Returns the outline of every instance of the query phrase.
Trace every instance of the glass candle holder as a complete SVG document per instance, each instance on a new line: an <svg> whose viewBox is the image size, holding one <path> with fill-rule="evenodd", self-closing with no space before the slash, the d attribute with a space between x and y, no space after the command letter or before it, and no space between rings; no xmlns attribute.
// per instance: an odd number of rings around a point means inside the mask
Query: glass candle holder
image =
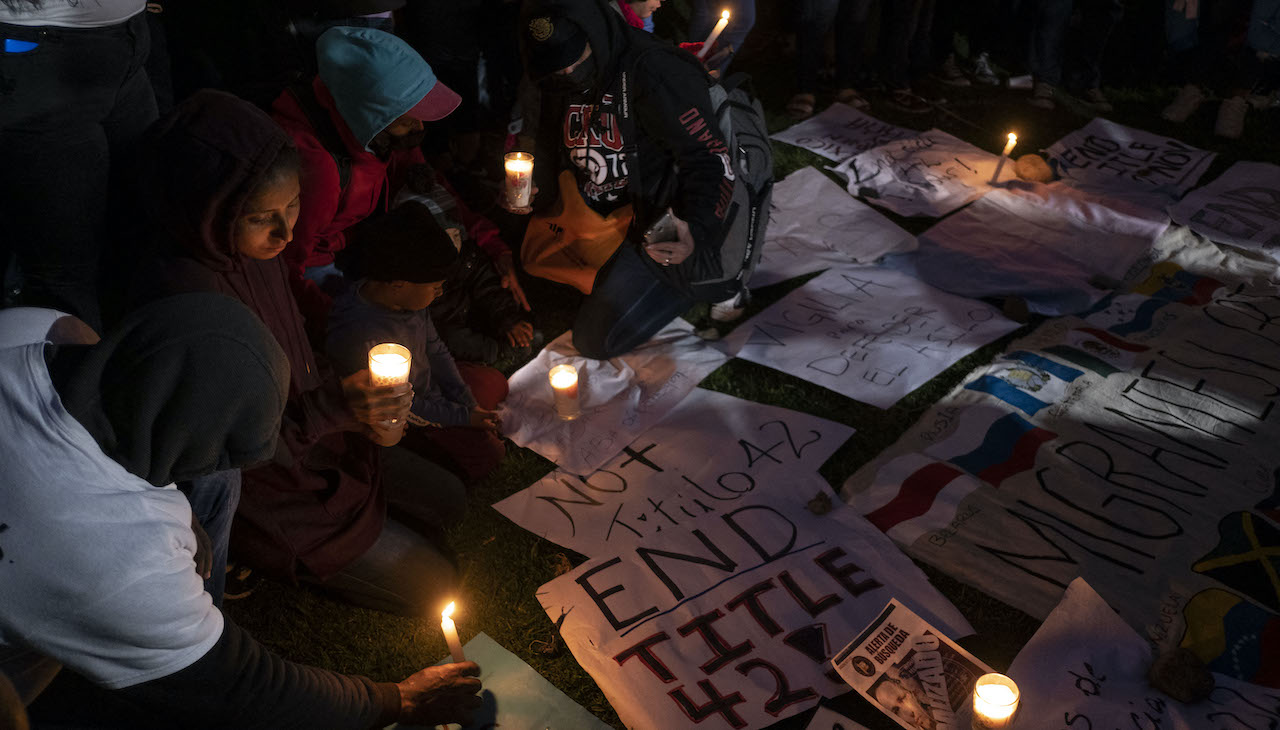
<svg viewBox="0 0 1280 730"><path fill-rule="evenodd" d="M369 352L369 366L372 384L380 387L408 383L411 361L411 354L408 349L400 345L392 343L385 343L374 346Z"/></svg>
<svg viewBox="0 0 1280 730"><path fill-rule="evenodd" d="M557 413L562 420L572 420L578 418L581 414L579 406L579 391L578 374L574 366L567 364L562 364L554 367L549 371L549 381L554 394L554 402Z"/></svg>
<svg viewBox="0 0 1280 730"><path fill-rule="evenodd" d="M1017 714L1020 694L1016 684L1010 677L997 673L989 673L980 677L975 684L973 695L973 709L972 730L1002 730L1011 727Z"/></svg>
<svg viewBox="0 0 1280 730"><path fill-rule="evenodd" d="M514 208L527 208L531 203L532 185L533 155L522 152L513 152L504 155L504 161L506 188L506 195L510 206Z"/></svg>

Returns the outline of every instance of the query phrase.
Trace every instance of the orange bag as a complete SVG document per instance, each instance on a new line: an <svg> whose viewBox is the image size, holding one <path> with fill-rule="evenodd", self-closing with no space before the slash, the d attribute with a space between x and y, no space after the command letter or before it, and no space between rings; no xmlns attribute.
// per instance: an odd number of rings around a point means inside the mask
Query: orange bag
<svg viewBox="0 0 1280 730"><path fill-rule="evenodd" d="M521 247L522 267L532 275L573 286L586 294L590 294L598 271L608 260L624 240L633 216L632 204L628 204L604 218L588 206L580 195L573 172L565 169L558 177L559 199L548 213L532 216Z"/></svg>

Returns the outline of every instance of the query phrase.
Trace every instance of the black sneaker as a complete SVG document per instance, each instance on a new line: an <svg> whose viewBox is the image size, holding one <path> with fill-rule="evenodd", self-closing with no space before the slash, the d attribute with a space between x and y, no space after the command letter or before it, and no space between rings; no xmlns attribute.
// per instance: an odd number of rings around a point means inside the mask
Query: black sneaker
<svg viewBox="0 0 1280 730"><path fill-rule="evenodd" d="M228 562L226 568L226 574L223 601L230 601L243 599L249 596L261 581L261 577L253 575L251 568L246 566Z"/></svg>

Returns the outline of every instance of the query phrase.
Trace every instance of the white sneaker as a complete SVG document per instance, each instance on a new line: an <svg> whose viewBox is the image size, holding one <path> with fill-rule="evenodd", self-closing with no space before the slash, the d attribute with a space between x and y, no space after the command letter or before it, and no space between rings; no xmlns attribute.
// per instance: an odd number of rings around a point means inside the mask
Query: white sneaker
<svg viewBox="0 0 1280 730"><path fill-rule="evenodd" d="M1185 122L1196 110L1206 98L1204 91L1197 85L1189 84L1182 87L1179 91L1173 102L1164 109L1161 115L1166 120L1177 123Z"/></svg>
<svg viewBox="0 0 1280 730"><path fill-rule="evenodd" d="M1243 135L1245 118L1249 107L1248 101L1244 97L1238 96L1224 100L1220 106L1215 126L1215 134L1222 137L1232 139L1238 139Z"/></svg>
<svg viewBox="0 0 1280 730"><path fill-rule="evenodd" d="M744 288L740 292L726 300L713 304L710 311L710 316L713 321L722 322L729 322L734 321L741 317L750 299L748 290Z"/></svg>

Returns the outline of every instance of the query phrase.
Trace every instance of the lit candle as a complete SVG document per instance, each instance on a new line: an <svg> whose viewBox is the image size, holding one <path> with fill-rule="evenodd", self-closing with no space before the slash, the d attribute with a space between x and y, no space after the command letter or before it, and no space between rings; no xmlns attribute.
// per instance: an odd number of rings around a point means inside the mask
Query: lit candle
<svg viewBox="0 0 1280 730"><path fill-rule="evenodd" d="M980 677L974 686L972 730L1000 730L1011 727L1018 708L1019 691L1013 680L1003 674L989 673Z"/></svg>
<svg viewBox="0 0 1280 730"><path fill-rule="evenodd" d="M411 360L411 354L409 350L401 345L390 343L375 345L369 352L369 368L373 385L380 387L408 383Z"/></svg>
<svg viewBox="0 0 1280 730"><path fill-rule="evenodd" d="M452 661L456 663L466 661L462 646L455 623L451 618L452 614L455 609L455 603L451 602L442 613L442 630L451 655Z"/></svg>
<svg viewBox="0 0 1280 730"><path fill-rule="evenodd" d="M992 185L997 182L1003 167L1010 154L1013 150L1017 142L1017 135L1012 132L1008 134L1008 141L1002 152L994 174L991 180Z"/></svg>
<svg viewBox="0 0 1280 730"><path fill-rule="evenodd" d="M714 44L729 22L730 14L728 10L722 12L721 17L703 44L696 58L704 59Z"/></svg>
<svg viewBox="0 0 1280 730"><path fill-rule="evenodd" d="M578 375L575 367L568 364L561 364L550 369L549 378L554 394L556 411L562 420L572 420L580 417Z"/></svg>
<svg viewBox="0 0 1280 730"><path fill-rule="evenodd" d="M506 175L506 195L510 206L514 208L527 208L531 202L533 158L531 154L523 152L512 152L504 155L504 164Z"/></svg>

